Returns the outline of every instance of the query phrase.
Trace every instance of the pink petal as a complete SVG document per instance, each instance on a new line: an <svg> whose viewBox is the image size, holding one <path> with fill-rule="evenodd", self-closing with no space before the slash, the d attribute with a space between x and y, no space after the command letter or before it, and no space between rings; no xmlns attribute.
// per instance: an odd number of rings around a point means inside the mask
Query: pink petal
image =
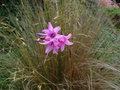
<svg viewBox="0 0 120 90"><path fill-rule="evenodd" d="M58 49L53 49L53 54L58 54Z"/></svg>
<svg viewBox="0 0 120 90"><path fill-rule="evenodd" d="M45 52L46 53L48 54L53 48L51 46L47 46Z"/></svg>
<svg viewBox="0 0 120 90"><path fill-rule="evenodd" d="M46 45L50 43L49 41L42 40L46 42L43 43L39 42L39 44L44 45Z"/></svg>
<svg viewBox="0 0 120 90"><path fill-rule="evenodd" d="M63 45L65 44L61 45L61 51L64 51L65 45Z"/></svg>
<svg viewBox="0 0 120 90"><path fill-rule="evenodd" d="M73 45L73 43L68 40L67 40L65 44L68 45Z"/></svg>
<svg viewBox="0 0 120 90"><path fill-rule="evenodd" d="M54 30L57 34L61 29L61 28L62 27L58 26L54 28Z"/></svg>
<svg viewBox="0 0 120 90"><path fill-rule="evenodd" d="M61 37L61 35L57 34L56 37L57 39Z"/></svg>
<svg viewBox="0 0 120 90"><path fill-rule="evenodd" d="M49 33L49 30L48 29L45 29L41 31L45 33L47 33L45 34Z"/></svg>
<svg viewBox="0 0 120 90"><path fill-rule="evenodd" d="M64 36L68 39L73 35L71 33L69 34L67 35L69 36Z"/></svg>
<svg viewBox="0 0 120 90"><path fill-rule="evenodd" d="M52 26L51 22L48 22L48 28L49 30L53 30L53 26Z"/></svg>

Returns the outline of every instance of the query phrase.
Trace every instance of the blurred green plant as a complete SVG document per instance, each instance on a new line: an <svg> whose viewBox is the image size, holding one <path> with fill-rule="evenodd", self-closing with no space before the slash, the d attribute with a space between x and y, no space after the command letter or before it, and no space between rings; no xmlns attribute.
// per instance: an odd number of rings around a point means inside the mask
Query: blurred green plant
<svg viewBox="0 0 120 90"><path fill-rule="evenodd" d="M105 12L106 10L110 16L113 16L111 17L118 15L116 16L120 16L120 9L118 8L113 7L115 8L105 8Z"/></svg>
<svg viewBox="0 0 120 90"><path fill-rule="evenodd" d="M9 12L8 22L0 21L0 32L4 39L4 36L8 41L7 45L11 46L8 51L4 54L4 53L0 54L0 72L4 77L0 76L2 80L6 80L6 82L1 82L1 89L20 90L55 90L53 89L60 90L64 89L77 90L94 90L92 89L99 90L108 90L113 89L118 90L120 89L119 82L119 75L120 73L118 60L120 56L119 55L120 35L113 30L114 26L106 13L102 8L98 6L96 10L85 6L80 0L44 0L44 10L43 5L39 4L37 0L20 0L20 7L16 8L18 13L16 14ZM33 41L37 38L36 33L41 32L42 28L47 28L48 21L52 22L54 26L58 26L58 25L62 27L62 31L65 35L68 33L72 33L73 37L72 40L75 44L71 47L66 47L65 51L60 55L54 55L51 53L46 55L44 51L45 47ZM5 47L3 43L1 43L3 49ZM7 86L4 85L7 83Z"/></svg>
<svg viewBox="0 0 120 90"><path fill-rule="evenodd" d="M111 18L112 16L112 19L115 25L115 27L119 29L120 27L120 8L105 8L105 10L108 14L108 16L109 14Z"/></svg>

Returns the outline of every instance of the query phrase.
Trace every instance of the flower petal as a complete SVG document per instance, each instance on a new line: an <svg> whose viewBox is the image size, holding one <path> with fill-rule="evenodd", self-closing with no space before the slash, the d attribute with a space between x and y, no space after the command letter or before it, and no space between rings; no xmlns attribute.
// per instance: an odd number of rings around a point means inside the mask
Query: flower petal
<svg viewBox="0 0 120 90"><path fill-rule="evenodd" d="M68 39L73 35L71 33L69 34L67 35L69 36L64 36Z"/></svg>
<svg viewBox="0 0 120 90"><path fill-rule="evenodd" d="M58 49L53 49L53 54L58 54Z"/></svg>
<svg viewBox="0 0 120 90"><path fill-rule="evenodd" d="M55 38L57 39L61 38L61 35L57 34Z"/></svg>
<svg viewBox="0 0 120 90"><path fill-rule="evenodd" d="M49 30L53 30L53 26L52 26L51 22L48 22L48 28Z"/></svg>
<svg viewBox="0 0 120 90"><path fill-rule="evenodd" d="M51 46L47 46L45 52L46 53L48 54L53 48Z"/></svg>
<svg viewBox="0 0 120 90"><path fill-rule="evenodd" d="M63 45L65 44L61 45L61 51L64 51L65 45Z"/></svg>
<svg viewBox="0 0 120 90"><path fill-rule="evenodd" d="M48 43L49 42L45 42L43 43L39 42L39 44L43 45L47 45Z"/></svg>
<svg viewBox="0 0 120 90"><path fill-rule="evenodd" d="M73 43L68 40L64 43L67 45L73 45Z"/></svg>
<svg viewBox="0 0 120 90"><path fill-rule="evenodd" d="M42 32L47 33L45 34L49 33L49 30L48 29L43 29Z"/></svg>
<svg viewBox="0 0 120 90"><path fill-rule="evenodd" d="M62 27L58 26L54 28L54 30L57 34L61 29L61 28Z"/></svg>
<svg viewBox="0 0 120 90"><path fill-rule="evenodd" d="M41 33L37 33L38 36L45 36L46 34Z"/></svg>

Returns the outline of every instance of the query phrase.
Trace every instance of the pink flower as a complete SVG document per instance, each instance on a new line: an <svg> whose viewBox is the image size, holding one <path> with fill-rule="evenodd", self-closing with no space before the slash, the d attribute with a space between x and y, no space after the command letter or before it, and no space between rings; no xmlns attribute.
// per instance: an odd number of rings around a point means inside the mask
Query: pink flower
<svg viewBox="0 0 120 90"><path fill-rule="evenodd" d="M49 39L56 37L58 33L59 30L60 32L61 28L62 27L58 26L54 28L53 27L51 23L52 22L48 22L48 29L45 29L41 31L43 32L48 36L45 38L51 38Z"/></svg>
<svg viewBox="0 0 120 90"><path fill-rule="evenodd" d="M46 52L47 54L51 51L53 51L53 54L58 54L58 50L61 49L61 51L64 51L65 45L69 45L67 46L72 45L73 45L73 43L69 41L69 40L72 35L73 34L68 34L68 36L63 35L59 35L58 32L58 31L62 28L58 26L54 28L53 27L52 25L49 21L48 25L48 29L45 29L41 31L45 33L39 33L37 34L40 38L36 40L37 42L38 40L39 44L43 45L47 45L46 46L45 54ZM44 42L42 43L41 41L40 43L40 39Z"/></svg>
<svg viewBox="0 0 120 90"><path fill-rule="evenodd" d="M56 38L50 40L49 41L45 40L44 39L44 43L40 43L40 44L44 45L48 45L46 47L45 53L47 53L47 54L51 51L53 50L53 54L58 54L59 44L58 39Z"/></svg>
<svg viewBox="0 0 120 90"><path fill-rule="evenodd" d="M60 35L58 38L59 46L62 52L63 50L64 52L65 45L69 45L67 46L72 45L74 44L68 40L71 36L71 34L67 35L69 36Z"/></svg>

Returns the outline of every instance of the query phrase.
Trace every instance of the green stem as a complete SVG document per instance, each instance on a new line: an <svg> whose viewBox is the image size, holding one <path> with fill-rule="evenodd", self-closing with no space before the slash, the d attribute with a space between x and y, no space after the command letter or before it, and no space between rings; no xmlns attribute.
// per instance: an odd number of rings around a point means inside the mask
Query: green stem
<svg viewBox="0 0 120 90"><path fill-rule="evenodd" d="M63 66L62 57L61 59L62 53L60 51L57 56L57 78L58 82L61 82L63 78L63 70L64 70Z"/></svg>

